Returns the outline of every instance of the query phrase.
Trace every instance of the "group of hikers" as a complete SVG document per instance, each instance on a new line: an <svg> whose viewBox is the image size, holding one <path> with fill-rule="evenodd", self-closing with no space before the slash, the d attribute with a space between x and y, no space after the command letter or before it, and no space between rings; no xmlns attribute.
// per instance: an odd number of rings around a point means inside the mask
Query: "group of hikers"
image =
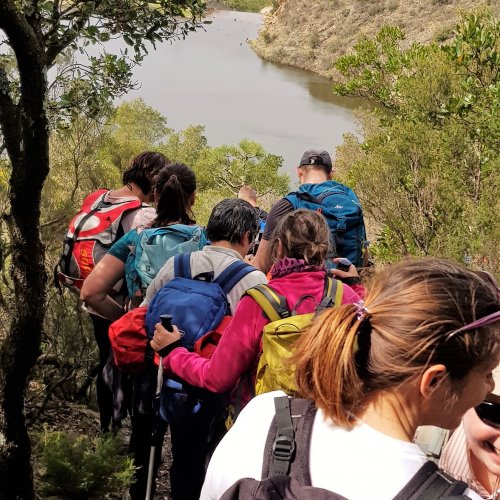
<svg viewBox="0 0 500 500"><path fill-rule="evenodd" d="M495 387L494 372L500 362L500 291L492 275L438 259L411 259L375 270L365 284L357 271L369 265L368 243L359 199L350 188L333 180L331 158L325 150L305 150L297 169L301 187L274 204L268 214L257 206L256 191L250 186L242 186L237 196L216 203L204 228L196 223L192 209L196 201L196 178L192 169L152 151L139 154L124 173L122 188L91 193L71 223L57 270L57 281L77 292L91 318L99 353L97 396L102 433L117 433L127 415L131 421L130 450L137 470L129 492L132 499L153 498L165 432L170 428L172 461L170 476L172 499L236 499L495 498L500 489L500 375ZM412 441L418 426L431 425L454 431L443 453L440 468Z"/></svg>

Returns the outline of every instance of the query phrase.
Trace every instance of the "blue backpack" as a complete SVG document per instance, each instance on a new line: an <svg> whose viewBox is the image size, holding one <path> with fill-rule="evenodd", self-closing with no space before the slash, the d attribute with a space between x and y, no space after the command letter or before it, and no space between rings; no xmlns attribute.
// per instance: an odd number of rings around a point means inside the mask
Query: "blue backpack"
<svg viewBox="0 0 500 500"><path fill-rule="evenodd" d="M367 245L366 234L362 208L356 195L350 188L334 181L327 181L317 184L302 184L298 191L290 193L284 198L291 203L294 209L303 208L319 212L324 216L328 224L333 242L336 250L336 256L348 258L356 267L363 267L364 250Z"/></svg>
<svg viewBox="0 0 500 500"><path fill-rule="evenodd" d="M141 302L146 289L169 258L182 253L201 250L208 242L203 228L195 225L191 226L180 224L175 224L167 227L146 229L141 232L138 244L132 249L127 258L125 269L125 274L129 296L135 301Z"/></svg>
<svg viewBox="0 0 500 500"><path fill-rule="evenodd" d="M153 337L155 324L161 322L160 315L170 314L174 325L184 332L182 339L183 346L192 350L196 341L206 333L215 330L224 317L230 312L226 294L245 276L256 269L242 261L235 262L226 268L217 278L213 280L213 272L205 273L192 277L190 266L190 253L185 253L174 257L174 279L164 285L155 295L149 305L146 316L146 331L149 339ZM160 415L166 422L201 425L210 424L227 405L227 394L214 394L209 391L191 386L179 380L167 379L163 382L160 406Z"/></svg>

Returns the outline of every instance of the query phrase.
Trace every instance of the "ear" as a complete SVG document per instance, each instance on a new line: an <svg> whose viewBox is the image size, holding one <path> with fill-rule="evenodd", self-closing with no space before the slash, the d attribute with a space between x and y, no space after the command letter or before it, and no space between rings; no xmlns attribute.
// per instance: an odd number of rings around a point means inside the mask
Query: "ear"
<svg viewBox="0 0 500 500"><path fill-rule="evenodd" d="M300 182L302 182L302 178L304 173L300 166L297 166L296 169L298 178Z"/></svg>
<svg viewBox="0 0 500 500"><path fill-rule="evenodd" d="M250 238L250 231L245 231L240 241L240 245L244 246L248 245L249 247L251 243Z"/></svg>
<svg viewBox="0 0 500 500"><path fill-rule="evenodd" d="M434 391L440 384L445 378L447 374L447 370L445 365L441 364L437 364L430 367L425 371L421 378L419 387L421 395L425 398L430 397Z"/></svg>
<svg viewBox="0 0 500 500"><path fill-rule="evenodd" d="M155 203L158 203L159 199L159 194L156 188L154 188L153 191L153 198Z"/></svg>
<svg viewBox="0 0 500 500"><path fill-rule="evenodd" d="M191 195L189 200L190 206L193 206L195 202L196 198L196 191L194 191Z"/></svg>

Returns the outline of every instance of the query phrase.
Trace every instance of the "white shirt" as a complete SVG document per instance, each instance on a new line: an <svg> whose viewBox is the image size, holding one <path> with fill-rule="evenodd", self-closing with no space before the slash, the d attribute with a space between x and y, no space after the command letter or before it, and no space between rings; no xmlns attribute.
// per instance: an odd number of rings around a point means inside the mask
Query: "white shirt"
<svg viewBox="0 0 500 500"><path fill-rule="evenodd" d="M428 459L416 444L398 440L377 431L364 423L357 424L352 430L347 430L334 424L330 420L326 420L322 411L317 410L311 438L310 459L311 485L332 491L351 500L387 500L395 497ZM274 415L274 397L285 395L280 390L255 397L242 411L235 423L216 449L209 465L200 500L217 499L237 480L247 477L260 480L263 461L263 454L270 425ZM465 490L469 497L480 500L472 491Z"/></svg>
<svg viewBox="0 0 500 500"><path fill-rule="evenodd" d="M227 248L208 245L201 250L191 253L190 260L191 273L192 278L201 273L210 272L214 272L214 279L218 277L226 268L234 262L243 260L241 255L234 250ZM227 298L230 308L232 314L234 314L237 304L245 292L250 288L259 284L267 283L266 276L260 271L256 269L242 278L227 294ZM141 305L147 305L160 288L175 277L174 272L174 259L170 258L160 270L155 278L150 284L147 289L145 299Z"/></svg>

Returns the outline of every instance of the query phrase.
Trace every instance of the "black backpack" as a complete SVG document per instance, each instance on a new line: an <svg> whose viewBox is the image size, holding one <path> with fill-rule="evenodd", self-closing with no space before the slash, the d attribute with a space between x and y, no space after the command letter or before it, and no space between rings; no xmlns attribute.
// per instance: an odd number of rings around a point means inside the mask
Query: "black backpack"
<svg viewBox="0 0 500 500"><path fill-rule="evenodd" d="M265 447L262 475L264 479L260 481L248 478L240 479L224 493L221 500L343 500L348 499L333 492L312 486L310 477L309 456L310 438L316 412L313 402L302 399L291 399L284 396L275 398L276 413L270 428ZM397 495L394 500L406 500L469 499L463 494L467 486L464 482L454 480L439 470L434 462L428 461L419 470L410 481Z"/></svg>

